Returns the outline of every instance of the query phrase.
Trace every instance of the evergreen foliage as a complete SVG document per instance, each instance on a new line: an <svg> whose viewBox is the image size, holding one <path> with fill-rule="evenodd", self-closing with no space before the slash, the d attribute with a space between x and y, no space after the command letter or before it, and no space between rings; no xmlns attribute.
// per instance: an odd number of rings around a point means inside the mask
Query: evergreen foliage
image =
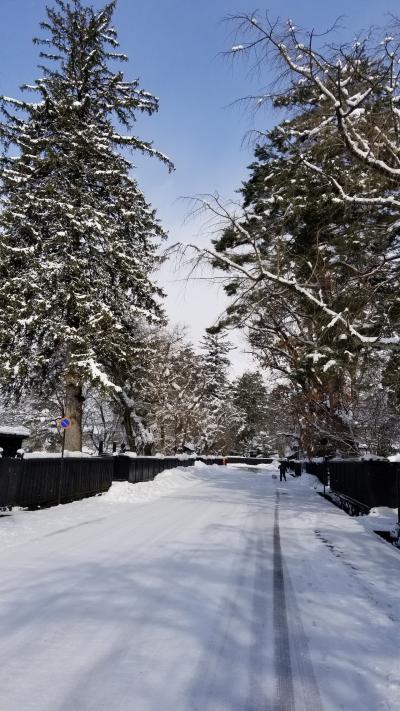
<svg viewBox="0 0 400 711"><path fill-rule="evenodd" d="M238 212L224 205L218 197L205 202L213 215L226 221L226 229L203 254L208 261L227 274L226 290L231 302L219 327L236 326L245 327L251 346L261 365L287 378L292 390L290 401L297 420L297 435L308 453L319 449L357 453L361 430L354 416L362 394L363 374L379 362L378 371L382 371L385 351L398 349L399 283L399 207L398 190L400 150L399 116L398 29L396 22L378 46L371 36L351 46L316 47L314 33L299 33L290 21L286 28L258 15L237 16L238 32L245 33L245 40L233 48L234 55L246 54L252 57L261 73L267 57L277 59L277 82L256 98L258 107L267 101L285 112L285 119L271 130L261 132L249 178L242 187L242 206Z"/></svg>
<svg viewBox="0 0 400 711"><path fill-rule="evenodd" d="M139 87L138 80L128 81L114 63L127 60L118 50L117 34L111 23L116 1L110 2L100 11L83 5L80 0L55 0L55 7L47 9L47 19L41 26L45 36L35 41L42 49L41 77L23 89L37 94L36 102L1 97L1 134L5 148L1 161L0 270L0 324L1 380L7 390L18 396L27 390L41 390L62 380L77 387L79 394L84 382L119 389L112 377L115 362L128 367L135 356L135 325L138 319L155 322L161 319L160 292L150 276L158 261L156 249L164 233L131 172L132 165L127 156L127 150L138 150L162 160L171 168L171 163L149 143L134 135L132 131L137 113L153 114L159 108L157 99Z"/></svg>
<svg viewBox="0 0 400 711"><path fill-rule="evenodd" d="M233 402L241 416L241 426L238 432L236 442L236 448L245 454L250 451L259 450L262 454L267 455L270 448L270 443L267 433L268 393L260 372L245 372L233 382ZM279 420L280 413L276 411L276 419Z"/></svg>
<svg viewBox="0 0 400 711"><path fill-rule="evenodd" d="M203 352L202 359L203 367L205 371L206 381L206 387L205 391L206 397L213 399L224 400L226 396L226 391L228 384L228 373L230 365L230 361L227 356L232 349L232 345L226 339L225 335L220 332L216 334L212 333L206 333L201 342L200 346Z"/></svg>
<svg viewBox="0 0 400 711"><path fill-rule="evenodd" d="M200 345L202 352L201 360L205 378L204 407L204 417L202 422L201 439L201 450L206 454L228 454L231 450L235 451L237 435L242 423L242 417L233 400L232 388L229 378L230 360L228 356L233 347L227 338L226 334L220 331L215 334L211 327L201 341Z"/></svg>

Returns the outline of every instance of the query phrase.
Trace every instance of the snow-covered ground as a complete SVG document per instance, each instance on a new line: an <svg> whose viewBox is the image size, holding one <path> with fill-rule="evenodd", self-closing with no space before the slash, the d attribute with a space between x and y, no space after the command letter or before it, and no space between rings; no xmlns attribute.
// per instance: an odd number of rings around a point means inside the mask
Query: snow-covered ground
<svg viewBox="0 0 400 711"><path fill-rule="evenodd" d="M400 570L400 552L374 535L361 518L351 518L319 496L310 485L311 477L279 483L272 468L245 469L201 466L164 472L151 483L136 485L117 483L103 496L43 511L14 513L0 518L0 708L9 711L263 711L268 709L292 711L367 711L400 710L400 597L397 589Z"/></svg>

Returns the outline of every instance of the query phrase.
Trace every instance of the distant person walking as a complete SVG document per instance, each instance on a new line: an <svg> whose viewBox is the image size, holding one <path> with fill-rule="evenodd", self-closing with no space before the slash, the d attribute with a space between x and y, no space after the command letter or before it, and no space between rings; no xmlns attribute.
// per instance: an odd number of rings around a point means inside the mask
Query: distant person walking
<svg viewBox="0 0 400 711"><path fill-rule="evenodd" d="M282 480L286 481L286 476L287 462L285 461L281 461L279 467L280 477L280 481L282 481Z"/></svg>

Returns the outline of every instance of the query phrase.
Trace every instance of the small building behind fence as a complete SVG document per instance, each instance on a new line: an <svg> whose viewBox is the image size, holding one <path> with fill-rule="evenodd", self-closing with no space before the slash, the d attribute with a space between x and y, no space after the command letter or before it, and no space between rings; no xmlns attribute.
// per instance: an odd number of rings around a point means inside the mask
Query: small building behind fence
<svg viewBox="0 0 400 711"><path fill-rule="evenodd" d="M22 448L23 440L29 438L30 432L28 429L22 426L6 426L0 425L0 448L2 451L2 456L8 458L16 456L18 451Z"/></svg>

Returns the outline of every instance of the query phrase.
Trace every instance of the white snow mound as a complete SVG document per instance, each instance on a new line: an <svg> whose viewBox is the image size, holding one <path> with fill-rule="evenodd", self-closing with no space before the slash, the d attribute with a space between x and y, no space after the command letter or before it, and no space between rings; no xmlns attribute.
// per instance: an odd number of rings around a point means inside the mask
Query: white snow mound
<svg viewBox="0 0 400 711"><path fill-rule="evenodd" d="M114 482L109 491L103 495L102 500L111 503L141 503L156 499L170 493L174 490L189 486L199 482L193 471L187 468L176 468L162 472L156 476L153 481L145 482L141 482L133 484L129 482Z"/></svg>

